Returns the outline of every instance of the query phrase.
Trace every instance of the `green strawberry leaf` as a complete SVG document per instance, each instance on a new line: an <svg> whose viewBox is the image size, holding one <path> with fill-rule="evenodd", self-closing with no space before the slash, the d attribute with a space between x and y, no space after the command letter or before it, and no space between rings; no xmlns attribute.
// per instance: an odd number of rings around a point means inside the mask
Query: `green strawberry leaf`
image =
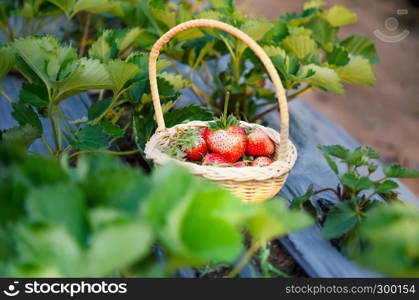
<svg viewBox="0 0 419 300"><path fill-rule="evenodd" d="M354 205L351 201L345 201L332 207L329 212L327 218L321 231L321 233L324 237L329 239L338 238L344 234L348 232L358 223L358 219L356 213Z"/></svg>
<svg viewBox="0 0 419 300"><path fill-rule="evenodd" d="M27 148L32 145L35 140L41 137L41 134L38 129L35 128L29 124L25 124L2 131L0 129L0 141L13 145L20 144Z"/></svg>
<svg viewBox="0 0 419 300"><path fill-rule="evenodd" d="M374 186L371 180L366 176L361 176L359 177L351 173L345 173L340 179L342 183L350 188L355 191L367 190L373 187Z"/></svg>
<svg viewBox="0 0 419 300"><path fill-rule="evenodd" d="M113 92L116 94L124 88L129 80L133 79L133 77L139 73L140 69L134 63L125 62L119 59L114 59L116 60L111 60L107 63L106 68L109 74L109 76L113 84Z"/></svg>
<svg viewBox="0 0 419 300"><path fill-rule="evenodd" d="M49 225L65 226L66 229L82 243L86 242L88 228L87 217L87 209L81 192L76 185L62 184L55 185L43 187L31 191L28 196L27 203L27 212L31 221ZM66 213L57 214L57 212L64 212Z"/></svg>
<svg viewBox="0 0 419 300"><path fill-rule="evenodd" d="M283 48L300 59L304 58L308 55L313 53L316 49L316 45L315 41L311 38L305 35L300 35L296 36L289 36L282 40L281 44Z"/></svg>
<svg viewBox="0 0 419 300"><path fill-rule="evenodd" d="M108 73L106 66L102 64L97 60L82 58L80 60L80 64L78 68L66 79L57 83L56 86L58 91L54 98L55 98L57 102L87 90L94 89L114 89L115 86Z"/></svg>
<svg viewBox="0 0 419 300"><path fill-rule="evenodd" d="M14 66L16 62L16 59L11 48L9 47L0 47L0 58L1 56L0 63L0 83L4 77Z"/></svg>
<svg viewBox="0 0 419 300"><path fill-rule="evenodd" d="M364 58L368 59L371 64L377 64L379 61L379 59L374 43L369 40L368 37L357 35L353 35L340 42L340 46L346 49L350 54L363 56Z"/></svg>
<svg viewBox="0 0 419 300"><path fill-rule="evenodd" d="M349 54L343 47L335 46L332 51L328 53L327 58L328 64L337 66L341 67L346 65L349 63L350 59Z"/></svg>
<svg viewBox="0 0 419 300"><path fill-rule="evenodd" d="M114 124L110 121L109 120L105 120L100 123L100 126L105 133L109 136L116 138L120 138L124 136L124 131L121 127L116 124Z"/></svg>
<svg viewBox="0 0 419 300"><path fill-rule="evenodd" d="M333 49L333 45L336 39L336 30L331 26L329 22L325 20L320 17L313 17L308 23L304 24L304 27L311 29L312 33L312 38L318 43L325 49L329 51Z"/></svg>
<svg viewBox="0 0 419 300"><path fill-rule="evenodd" d="M108 276L112 274L117 270L123 269L135 263L147 255L150 251L153 240L153 232L149 226L139 221L130 221L126 220L125 222L116 222L105 227L94 234L91 243L91 245L87 251L87 265L89 276L98 277Z"/></svg>
<svg viewBox="0 0 419 300"><path fill-rule="evenodd" d="M103 114L112 102L112 100L111 98L107 98L107 99L97 101L90 106L88 110L88 118L89 120L93 120L97 118Z"/></svg>
<svg viewBox="0 0 419 300"><path fill-rule="evenodd" d="M38 109L43 109L48 107L48 94L46 89L44 85L39 85L34 83L24 82L20 90L19 97L19 102L29 104L33 106Z"/></svg>
<svg viewBox="0 0 419 300"><path fill-rule="evenodd" d="M375 84L376 80L375 74L371 65L368 60L360 56L351 56L349 63L341 67L334 68L335 70L343 82L364 86L372 86Z"/></svg>
<svg viewBox="0 0 419 300"><path fill-rule="evenodd" d="M346 7L341 5L336 5L331 8L323 13L323 17L334 27L340 27L342 26L351 24L356 22L357 20L357 15L352 11Z"/></svg>
<svg viewBox="0 0 419 300"><path fill-rule="evenodd" d="M165 114L164 116L166 124L169 127L179 124L195 120L206 121L214 120L214 116L209 111L202 107L192 104L193 105L186 106L181 108L175 109Z"/></svg>
<svg viewBox="0 0 419 300"><path fill-rule="evenodd" d="M302 67L298 75L303 78L302 81L317 87L334 92L340 95L344 94L344 90L339 78L338 74L332 69L326 67L322 67L314 64L310 64ZM315 72L313 76L307 78L307 73L311 70Z"/></svg>
<svg viewBox="0 0 419 300"><path fill-rule="evenodd" d="M41 122L38 116L32 107L28 105L21 102L17 102L19 103L12 103L13 111L12 110L12 115L17 122L21 125L25 125L28 124L39 131L42 135L43 129L43 127Z"/></svg>
<svg viewBox="0 0 419 300"><path fill-rule="evenodd" d="M383 168L384 175L388 178L419 178L419 170L410 169L406 168L402 168L399 164L393 164Z"/></svg>
<svg viewBox="0 0 419 300"><path fill-rule="evenodd" d="M398 188L400 186L394 181L390 180L386 180L376 185L375 190L376 193L386 194L392 192L393 190Z"/></svg>
<svg viewBox="0 0 419 300"><path fill-rule="evenodd" d="M315 8L317 9L322 8L326 5L326 2L322 0L309 0L311 1L306 1L303 6L303 9L306 10L312 9Z"/></svg>
<svg viewBox="0 0 419 300"><path fill-rule="evenodd" d="M106 148L109 146L108 141L108 136L99 125L88 125L78 130L75 134L75 139L69 142L73 148L81 150L96 150Z"/></svg>

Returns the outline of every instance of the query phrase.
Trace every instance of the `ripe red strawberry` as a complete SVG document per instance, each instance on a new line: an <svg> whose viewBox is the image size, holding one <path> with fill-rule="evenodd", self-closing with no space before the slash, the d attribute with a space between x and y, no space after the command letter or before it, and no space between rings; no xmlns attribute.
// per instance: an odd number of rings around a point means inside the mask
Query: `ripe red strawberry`
<svg viewBox="0 0 419 300"><path fill-rule="evenodd" d="M184 130L177 129L176 134L170 137L170 146L164 151L169 155L179 159L187 159L194 161L200 161L205 156L208 151L206 143L201 131L197 128L188 128Z"/></svg>
<svg viewBox="0 0 419 300"><path fill-rule="evenodd" d="M191 150L187 149L184 150L189 160L196 161L201 161L204 156L206 155L207 151L207 145L203 137L201 136L195 141L195 145Z"/></svg>
<svg viewBox="0 0 419 300"><path fill-rule="evenodd" d="M248 166L248 161L239 161L237 162L232 164L232 166L237 168L246 167Z"/></svg>
<svg viewBox="0 0 419 300"><path fill-rule="evenodd" d="M258 157L254 160L251 162L251 166L264 167L270 165L272 162L273 161L269 158L265 156L261 156L259 157Z"/></svg>
<svg viewBox="0 0 419 300"><path fill-rule="evenodd" d="M214 166L218 166L225 167L228 165L228 161L222 156L220 154L214 153L210 153L206 155L203 160L203 165Z"/></svg>
<svg viewBox="0 0 419 300"><path fill-rule="evenodd" d="M213 152L222 155L228 162L233 163L237 161L245 153L246 145L246 141L245 134L241 132L240 127L233 126L226 129L220 129L210 130L206 137L206 141L209 149Z"/></svg>
<svg viewBox="0 0 419 300"><path fill-rule="evenodd" d="M273 154L275 150L275 146L273 142L267 134L265 133L260 129L257 129L249 134L248 134L247 138L246 149L246 153L247 155L256 156L262 156L271 155Z"/></svg>

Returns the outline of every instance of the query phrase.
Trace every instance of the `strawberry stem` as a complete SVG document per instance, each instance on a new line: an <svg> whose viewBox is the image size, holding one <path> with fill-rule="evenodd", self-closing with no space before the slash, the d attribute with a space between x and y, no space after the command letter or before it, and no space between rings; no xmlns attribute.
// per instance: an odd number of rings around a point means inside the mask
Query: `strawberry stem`
<svg viewBox="0 0 419 300"><path fill-rule="evenodd" d="M223 118L224 125L226 128L227 124L227 115L228 107L229 103L230 93L231 92L227 91L225 97L224 109Z"/></svg>

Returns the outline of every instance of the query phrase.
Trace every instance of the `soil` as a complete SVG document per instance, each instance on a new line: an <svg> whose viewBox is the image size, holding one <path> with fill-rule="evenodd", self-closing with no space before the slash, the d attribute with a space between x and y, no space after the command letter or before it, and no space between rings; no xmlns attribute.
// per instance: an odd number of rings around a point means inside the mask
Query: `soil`
<svg viewBox="0 0 419 300"><path fill-rule="evenodd" d="M269 243L270 251L270 255L269 260L272 265L286 274L290 277L297 278L303 278L309 277L305 272L298 264L294 259L278 240L274 240ZM231 272L232 268L227 266L217 266L209 269L211 270L204 273L196 270L197 277L210 278L222 278L226 276ZM257 267L260 272L260 265L258 260L258 256L257 254L252 257L251 261L252 265Z"/></svg>
<svg viewBox="0 0 419 300"><path fill-rule="evenodd" d="M364 0L340 0L338 4L342 4L357 12L359 22L342 28L339 34L341 38L354 34L366 35L374 41L381 61L375 68L377 76L377 84L373 87L346 86L346 95L340 96L328 92L316 91L302 96L305 101L338 123L362 144L372 147L381 153L383 162L388 163L398 162L406 167L419 169L419 137L418 133L419 125L419 66L417 59L419 52L419 12L418 1ZM276 19L285 12L300 11L305 0L238 0L241 9L255 16L264 17L268 19ZM388 36L393 36L405 30L409 30L409 35L404 39L395 43L384 42L375 36L374 30L379 30ZM391 17L395 17L399 23L398 30L391 32L385 28L385 21ZM408 179L403 181L419 196L419 179ZM398 9L407 9L408 15L397 15Z"/></svg>

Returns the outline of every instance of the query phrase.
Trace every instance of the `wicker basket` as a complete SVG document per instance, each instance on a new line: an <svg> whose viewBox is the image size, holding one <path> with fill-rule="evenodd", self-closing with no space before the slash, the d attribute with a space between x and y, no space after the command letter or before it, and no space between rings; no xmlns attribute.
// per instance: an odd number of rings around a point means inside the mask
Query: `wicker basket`
<svg viewBox="0 0 419 300"><path fill-rule="evenodd" d="M226 187L245 202L250 203L263 201L276 195L284 184L297 158L296 148L288 138L289 130L289 120L287 102L284 89L278 74L269 57L259 45L248 35L231 25L219 21L204 19L196 19L177 25L166 33L156 42L151 51L149 65L149 75L152 98L158 126L157 131L146 145L145 152L147 158L153 160L155 165L162 165L174 161L189 169L192 173L214 181ZM158 91L156 64L161 48L172 38L179 33L196 27L217 28L235 36L249 46L259 58L267 70L275 88L280 111L281 123L281 134L274 130L260 125L241 122L241 127L250 128L256 127L262 129L274 141L276 150L273 156L273 163L265 167L244 167L240 168L228 167L204 166L189 162L177 160L159 150L168 145L170 137L179 129L185 129L189 127L206 127L208 122L194 121L178 125L166 129Z"/></svg>

